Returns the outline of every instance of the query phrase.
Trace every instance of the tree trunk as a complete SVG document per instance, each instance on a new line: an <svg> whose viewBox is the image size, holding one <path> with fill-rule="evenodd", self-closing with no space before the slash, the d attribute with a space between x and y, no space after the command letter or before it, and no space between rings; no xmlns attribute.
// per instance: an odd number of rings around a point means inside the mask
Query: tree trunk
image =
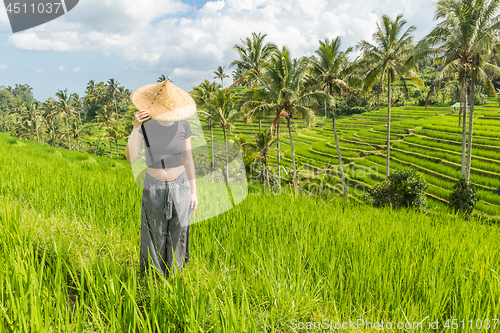
<svg viewBox="0 0 500 333"><path fill-rule="evenodd" d="M115 140L116 149L117 159L119 159L118 147L117 140Z"/></svg>
<svg viewBox="0 0 500 333"><path fill-rule="evenodd" d="M278 147L277 154L277 159L278 173L279 185L281 189L281 180L280 163L280 141L279 130L280 126L279 125L279 120L278 118L277 129L277 149Z"/></svg>
<svg viewBox="0 0 500 333"><path fill-rule="evenodd" d="M390 169L390 126L391 106L391 85L390 87L391 80L391 76L389 71L388 76L388 106L387 127L387 147L386 168L386 181L389 177Z"/></svg>
<svg viewBox="0 0 500 333"><path fill-rule="evenodd" d="M39 142L39 140L40 142L39 137L38 122L36 110L36 108L34 108L35 118L36 133L37 135L37 142Z"/></svg>
<svg viewBox="0 0 500 333"><path fill-rule="evenodd" d="M270 189L269 179L267 167L267 157L265 156L262 157L263 161L263 169L264 181L268 189Z"/></svg>
<svg viewBox="0 0 500 333"><path fill-rule="evenodd" d="M381 92L381 82L379 82L379 84L377 88L377 99L376 101L377 105L377 109L379 109L380 105L379 100L379 96Z"/></svg>
<svg viewBox="0 0 500 333"><path fill-rule="evenodd" d="M287 123L289 134L290 143L291 149L292 162L293 170L294 183L295 193L297 192L298 181L296 171L296 166L294 153L294 149L292 136L290 124L290 120L291 119L287 118Z"/></svg>
<svg viewBox="0 0 500 333"><path fill-rule="evenodd" d="M462 148L461 171L461 175L464 179L466 175L466 149L467 141L466 143L467 129L466 119L467 117L467 76L465 71L462 78L461 102L461 107L463 119L462 132Z"/></svg>
<svg viewBox="0 0 500 333"><path fill-rule="evenodd" d="M477 72L475 70L472 74L471 83L470 102L469 125L468 140L467 153L466 176L466 180L468 181L470 177L471 162L472 154L472 143L473 127L474 105L474 97L475 85L477 76Z"/></svg>
<svg viewBox="0 0 500 333"><path fill-rule="evenodd" d="M213 137L213 127L211 122L210 124L211 146L211 167L213 171L214 165L214 154Z"/></svg>
<svg viewBox="0 0 500 333"><path fill-rule="evenodd" d="M109 143L110 147L110 156L112 159L112 144L110 139Z"/></svg>
<svg viewBox="0 0 500 333"><path fill-rule="evenodd" d="M226 133L226 129L223 125L224 140L225 146L225 157L226 163L225 167L226 175L226 182L229 186L229 180L228 163L229 163L228 160L227 142Z"/></svg>
<svg viewBox="0 0 500 333"><path fill-rule="evenodd" d="M70 151L72 149L71 146L71 142L69 132L69 125L68 123L67 112L65 116L66 124L66 125L68 129L68 141Z"/></svg>
<svg viewBox="0 0 500 333"><path fill-rule="evenodd" d="M336 128L336 118L335 114L336 104L334 108L332 111L332 119L334 135L337 152L342 183L344 199L345 201L347 198L347 191L344 172L343 167L341 156L341 154Z"/></svg>

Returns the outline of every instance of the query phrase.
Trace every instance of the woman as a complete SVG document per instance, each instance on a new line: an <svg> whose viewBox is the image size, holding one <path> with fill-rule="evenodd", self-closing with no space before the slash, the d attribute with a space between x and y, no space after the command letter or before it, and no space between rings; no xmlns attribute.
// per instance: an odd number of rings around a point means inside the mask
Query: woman
<svg viewBox="0 0 500 333"><path fill-rule="evenodd" d="M128 161L132 163L137 158L143 139L146 144L146 162L147 168L144 180L144 187L142 199L141 216L140 268L143 273L151 264L164 276L168 277L175 261L177 265L177 269L180 275L184 266L189 260L189 234L190 214L195 211L198 205L196 191L194 162L191 152L191 129L188 121L184 120L170 121L161 119L172 119L187 118L186 110L178 112L179 106L171 107L177 87L173 86L170 82L165 81L158 84L143 87L134 92L132 100L138 109L147 105L150 109L157 99L164 101L151 111L142 109L135 114L134 126L126 148L126 156ZM151 118L152 113L156 112L157 117ZM146 88L146 93L141 95Z"/></svg>

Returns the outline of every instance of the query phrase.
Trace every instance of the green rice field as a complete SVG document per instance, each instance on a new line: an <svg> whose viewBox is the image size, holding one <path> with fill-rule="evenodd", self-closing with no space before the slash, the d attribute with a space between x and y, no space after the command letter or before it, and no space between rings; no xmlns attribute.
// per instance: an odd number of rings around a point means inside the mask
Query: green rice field
<svg viewBox="0 0 500 333"><path fill-rule="evenodd" d="M461 130L458 126L458 114L454 114L450 107L429 107L427 111L422 106L392 107L391 138L391 171L397 168L413 168L422 173L428 185L427 193L431 205L446 204L452 187L460 177L461 153ZM386 165L386 133L387 109L377 110L337 120L338 133L350 197L357 197L354 187L362 183L366 190L378 182L385 179ZM472 152L471 179L478 189L479 197L475 212L493 217L500 217L500 196L493 191L500 186L500 124L499 107L475 106L475 113ZM293 136L297 163L316 172L338 165L337 153L330 119L325 120L324 116L318 115L316 124L312 127L305 127L303 123L296 121L297 131ZM285 155L281 157L281 165L291 168L291 152L288 135L283 121L281 135L281 148L285 150ZM250 125L241 125L242 130L246 132L258 129L257 123ZM277 166L277 153L273 151L270 155L270 164ZM270 126L271 119L267 119L263 126ZM223 131L215 131L219 136ZM235 132L240 132L238 125Z"/></svg>
<svg viewBox="0 0 500 333"><path fill-rule="evenodd" d="M461 332L489 331L484 327L497 324L500 312L499 253L500 226L461 219L448 213L438 199L432 214L376 209L353 201L329 200L286 193L270 193L255 185L249 186L250 193L238 206L223 214L191 226L191 260L183 273L184 281L177 278L163 279L139 272L140 210L141 189L135 185L130 166L126 161L55 148L29 140L18 140L0 132L0 332L315 332L334 329L343 323L356 322L343 332L380 332L375 323L390 323L395 332L436 332L433 323L442 331L456 318ZM411 134L395 134L393 167L411 165L421 170L428 169L429 194L442 199L450 189L455 171L451 165L431 161L455 155L454 150L438 149L425 143L443 139L427 136L416 146L407 138L421 138L413 126L393 125L410 130ZM348 165L348 177L372 185L385 176L383 158L378 151L384 142L366 146L342 141L344 157ZM320 166L331 162L317 157L335 153L326 124L320 122L317 127L301 130L296 141L299 161L310 160ZM484 176L496 172L494 168L483 168L473 160L473 167L486 173L472 172L483 197L488 198L494 177ZM341 137L351 142L369 140L363 134L342 128ZM500 203L492 196L477 209L494 214ZM412 146L411 152L429 157L410 159L411 154L396 154L398 149L405 150ZM412 110L394 112L404 122L404 114L411 118ZM361 116L340 121L346 124L368 118ZM381 133L372 124L367 131L376 134ZM436 111L429 111L428 117L434 119ZM497 148L493 136L489 146ZM454 148L453 140L447 140L447 144ZM372 113L384 118L382 111Z"/></svg>
<svg viewBox="0 0 500 333"><path fill-rule="evenodd" d="M427 194L431 205L446 204L453 185L460 178L461 152L461 129L458 125L458 114L454 113L450 107L432 107L404 106L392 108L391 137L391 171L397 168L413 168L422 173L428 185ZM382 109L342 118L337 121L338 133L349 193L352 198L360 198L363 193L378 182L385 179L386 165L385 158L387 109ZM471 173L470 177L478 189L479 197L475 212L491 217L500 218L500 196L493 192L500 186L500 108L491 104L475 106L475 113ZM316 123L308 128L300 118L293 121L293 138L297 164L304 167L305 174L318 173L326 169L338 166L337 153L330 119L324 119L324 113L318 113ZM281 157L281 165L291 169L291 152L287 129L284 120L281 124L281 148L286 152ZM258 122L245 125L240 119L236 124L235 129L228 139L231 140L234 134L243 133L251 141L258 130ZM222 129L215 127L214 132L214 141L223 141ZM269 153L271 166L277 167L277 152ZM269 128L273 119L269 117L262 121L262 129ZM123 155L126 141L121 140L119 150ZM208 129L205 133L208 143L210 137ZM355 191L355 187L359 189L360 183L363 187L363 191Z"/></svg>

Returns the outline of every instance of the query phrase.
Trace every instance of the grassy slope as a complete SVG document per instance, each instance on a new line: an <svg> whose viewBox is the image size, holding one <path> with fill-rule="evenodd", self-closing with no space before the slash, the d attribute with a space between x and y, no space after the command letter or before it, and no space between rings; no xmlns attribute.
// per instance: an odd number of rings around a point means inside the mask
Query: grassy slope
<svg viewBox="0 0 500 333"><path fill-rule="evenodd" d="M393 107L391 133L392 157L391 170L398 168L415 168L423 173L429 186L427 192L432 205L445 204L453 185L460 175L461 147L461 130L458 126L458 115L452 113L450 107L430 106L426 111L422 106ZM359 194L385 178L385 154L386 136L385 132L386 108L347 118L343 118L338 121L338 127L343 158L351 195L356 197L355 188L364 188ZM476 211L492 216L500 216L500 197L492 191L500 185L500 108L490 99L490 104L475 106L475 119L473 145L473 155L471 179L478 185L479 202L476 207ZM330 119L325 121L322 111L318 113L318 121L314 127L306 128L301 120L293 120L297 130L293 135L298 164L315 171L338 164L337 156ZM250 141L254 139L254 134L258 129L258 121L248 125L238 121L234 133L244 133ZM289 141L284 121L282 124L282 148L286 152L282 164L291 168L291 157ZM222 130L215 128L214 140L223 141ZM265 130L271 126L272 118L262 120L262 125ZM276 165L276 152L271 152L270 157L270 165ZM121 139L119 150L123 155L126 142ZM209 130L204 131L209 142ZM108 144L104 148L108 150Z"/></svg>
<svg viewBox="0 0 500 333"><path fill-rule="evenodd" d="M427 317L433 320L493 318L500 313L498 275L500 256L498 251L499 227L465 222L443 213L430 217L402 211L379 210L337 200L329 202L301 197L294 199L287 195L263 195L255 187L241 204L227 213L191 226L192 258L185 272L184 286L178 281L163 282L138 274L139 221L141 191L133 182L130 169L125 162L57 149L30 141L18 141L0 133L0 226L0 256L4 259L0 267L0 301L2 316L0 331L89 331L234 332L247 331L292 332L291 320L306 321L363 319L372 321L417 322ZM378 331L359 327L363 332Z"/></svg>

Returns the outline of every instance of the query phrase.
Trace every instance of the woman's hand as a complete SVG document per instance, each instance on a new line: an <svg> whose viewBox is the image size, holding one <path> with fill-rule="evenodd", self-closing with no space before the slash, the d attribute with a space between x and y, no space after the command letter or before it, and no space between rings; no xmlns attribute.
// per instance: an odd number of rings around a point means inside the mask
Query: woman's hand
<svg viewBox="0 0 500 333"><path fill-rule="evenodd" d="M135 122L134 127L139 126L145 121L151 118L150 115L151 112L146 110L141 110L137 112L134 117L135 117Z"/></svg>
<svg viewBox="0 0 500 333"><path fill-rule="evenodd" d="M196 193L192 193L191 196L190 212L193 213L196 209L198 205L198 201Z"/></svg>

